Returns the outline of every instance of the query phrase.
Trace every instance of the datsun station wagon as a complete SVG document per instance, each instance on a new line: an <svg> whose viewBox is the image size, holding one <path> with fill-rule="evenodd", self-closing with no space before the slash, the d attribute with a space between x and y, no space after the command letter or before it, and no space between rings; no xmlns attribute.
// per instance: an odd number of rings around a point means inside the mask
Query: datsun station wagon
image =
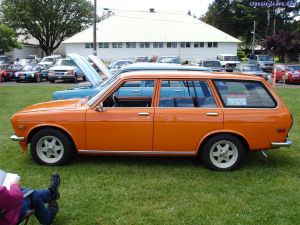
<svg viewBox="0 0 300 225"><path fill-rule="evenodd" d="M249 75L239 75L223 73L216 74L207 72L173 71L138 71L122 74L92 98L53 101L32 105L13 115L11 121L16 134L11 135L12 140L18 141L25 152L29 143L32 156L37 163L47 165L60 165L69 161L73 153L88 155L125 155L148 156L199 156L206 167L216 170L234 170L241 162L246 151L257 151L289 146L293 143L287 139L292 123L292 115L268 83L262 78ZM122 92L124 88L128 89Z"/></svg>

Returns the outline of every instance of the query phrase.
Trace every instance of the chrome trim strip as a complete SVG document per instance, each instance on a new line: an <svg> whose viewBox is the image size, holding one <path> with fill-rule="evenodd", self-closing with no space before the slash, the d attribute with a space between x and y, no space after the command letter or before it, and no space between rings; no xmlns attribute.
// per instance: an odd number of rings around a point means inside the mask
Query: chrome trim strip
<svg viewBox="0 0 300 225"><path fill-rule="evenodd" d="M287 139L285 142L272 142L271 145L272 143L272 148L286 147L290 147L291 146L293 142Z"/></svg>
<svg viewBox="0 0 300 225"><path fill-rule="evenodd" d="M90 154L110 154L114 155L114 154L118 155L122 154L123 155L180 155L184 156L184 155L188 156L192 156L196 154L195 152L173 151L121 151L99 150L78 150L79 153Z"/></svg>
<svg viewBox="0 0 300 225"><path fill-rule="evenodd" d="M15 135L13 135L9 138L14 141L22 141L26 138L24 137L20 137L14 134Z"/></svg>

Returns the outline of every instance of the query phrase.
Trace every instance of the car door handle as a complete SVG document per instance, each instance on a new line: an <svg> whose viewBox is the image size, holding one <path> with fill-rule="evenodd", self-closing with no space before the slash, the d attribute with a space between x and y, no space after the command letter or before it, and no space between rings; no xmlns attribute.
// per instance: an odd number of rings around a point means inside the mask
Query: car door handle
<svg viewBox="0 0 300 225"><path fill-rule="evenodd" d="M141 112L137 113L139 116L149 116L151 114L148 112Z"/></svg>
<svg viewBox="0 0 300 225"><path fill-rule="evenodd" d="M135 89L133 90L131 91L133 92L139 92L141 90Z"/></svg>
<svg viewBox="0 0 300 225"><path fill-rule="evenodd" d="M219 113L215 112L208 112L207 114L206 112L207 116L218 116Z"/></svg>
<svg viewBox="0 0 300 225"><path fill-rule="evenodd" d="M174 92L181 92L183 91L179 89L175 89L177 90L174 90Z"/></svg>

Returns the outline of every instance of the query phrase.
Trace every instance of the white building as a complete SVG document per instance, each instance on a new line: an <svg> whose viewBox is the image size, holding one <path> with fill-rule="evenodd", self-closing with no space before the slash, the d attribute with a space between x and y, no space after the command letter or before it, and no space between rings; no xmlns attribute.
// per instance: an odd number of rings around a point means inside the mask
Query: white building
<svg viewBox="0 0 300 225"><path fill-rule="evenodd" d="M150 58L154 55L172 55L179 56L183 59L204 58L216 58L216 55L222 53L236 54L239 40L191 16L184 14L161 12L157 12L151 10L148 12L139 12L128 11L118 12L107 19L97 24L97 55L101 58L105 60L124 59L139 56L147 56ZM93 26L65 40L63 43L65 47L66 54L73 53L77 53L86 56L93 53Z"/></svg>

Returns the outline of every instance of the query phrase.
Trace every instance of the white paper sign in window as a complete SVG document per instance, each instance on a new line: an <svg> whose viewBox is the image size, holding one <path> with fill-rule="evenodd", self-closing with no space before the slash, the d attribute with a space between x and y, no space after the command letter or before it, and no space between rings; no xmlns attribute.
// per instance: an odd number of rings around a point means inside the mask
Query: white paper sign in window
<svg viewBox="0 0 300 225"><path fill-rule="evenodd" d="M247 103L246 98L236 97L229 97L228 96L226 105L233 106L243 106L247 105Z"/></svg>

